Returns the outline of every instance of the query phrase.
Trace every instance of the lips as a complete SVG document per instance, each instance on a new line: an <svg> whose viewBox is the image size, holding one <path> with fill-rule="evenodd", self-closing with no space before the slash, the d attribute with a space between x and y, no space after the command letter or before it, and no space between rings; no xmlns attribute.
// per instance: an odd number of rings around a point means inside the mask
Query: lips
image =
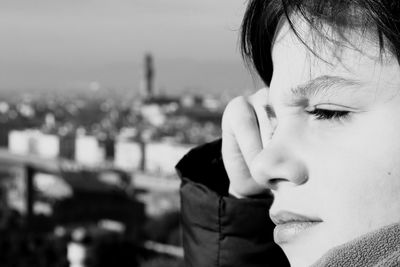
<svg viewBox="0 0 400 267"><path fill-rule="evenodd" d="M309 216L302 215L286 211L282 211L275 214L270 215L271 219L276 226L274 230L274 241L278 244L282 244L290 242L301 234L305 233L315 226L321 223L322 221L320 218Z"/></svg>

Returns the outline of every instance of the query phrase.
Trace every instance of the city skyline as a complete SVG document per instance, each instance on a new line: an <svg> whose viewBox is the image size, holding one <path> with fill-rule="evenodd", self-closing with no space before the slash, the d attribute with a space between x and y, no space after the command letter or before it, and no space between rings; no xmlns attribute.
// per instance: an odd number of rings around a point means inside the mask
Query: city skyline
<svg viewBox="0 0 400 267"><path fill-rule="evenodd" d="M202 1L186 0L154 1L134 0L111 0L64 1L37 0L33 3L26 0L13 1L2 0L0 4L0 33L3 37L0 53L0 89L54 88L59 89L87 87L94 81L102 86L138 89L143 56L147 51L154 55L156 71L156 87L169 91L180 91L192 88L208 92L216 89L238 91L255 87L251 76L245 68L238 49L238 36L241 19L245 8L245 1L239 0Z"/></svg>

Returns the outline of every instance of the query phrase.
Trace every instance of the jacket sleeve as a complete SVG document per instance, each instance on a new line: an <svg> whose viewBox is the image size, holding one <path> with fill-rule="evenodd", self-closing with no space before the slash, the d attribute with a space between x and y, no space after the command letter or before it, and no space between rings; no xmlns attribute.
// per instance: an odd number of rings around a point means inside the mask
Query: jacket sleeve
<svg viewBox="0 0 400 267"><path fill-rule="evenodd" d="M277 266L282 267L290 265L281 250L273 241L273 224L268 217L268 210L272 200L268 195L249 199L239 199L229 196L228 192L229 180L223 165L221 154L221 139L217 141L203 145L192 150L180 160L176 168L182 180L180 192L181 196L181 218L183 233L183 244L185 255L185 262L187 267L233 267L237 266L256 267Z"/></svg>

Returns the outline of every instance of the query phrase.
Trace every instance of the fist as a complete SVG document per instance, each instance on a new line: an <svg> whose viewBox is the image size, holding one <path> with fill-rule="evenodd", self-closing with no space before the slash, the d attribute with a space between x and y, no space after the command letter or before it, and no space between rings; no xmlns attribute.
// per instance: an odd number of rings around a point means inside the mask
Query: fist
<svg viewBox="0 0 400 267"><path fill-rule="evenodd" d="M222 121L222 157L230 182L229 193L234 196L240 198L249 197L269 191L265 186L257 184L252 175L250 167L254 158L259 154L270 139L273 133L274 128L270 120L266 110L268 99L268 88L262 88L249 97L239 96L230 101L223 114Z"/></svg>

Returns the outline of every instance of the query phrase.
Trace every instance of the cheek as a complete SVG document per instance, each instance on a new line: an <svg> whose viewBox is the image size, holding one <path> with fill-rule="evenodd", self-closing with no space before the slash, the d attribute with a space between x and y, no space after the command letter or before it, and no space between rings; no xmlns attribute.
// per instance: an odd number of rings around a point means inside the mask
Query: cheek
<svg viewBox="0 0 400 267"><path fill-rule="evenodd" d="M381 171L379 167L374 166L361 160L352 160L342 158L339 153L335 153L326 158L329 160L314 169L315 176L310 177L310 188L309 192L312 192L314 201L313 202L318 213L324 221L324 223L319 234L320 242L327 242L327 247L331 247L345 243L371 231L393 223L400 222L400 178L398 173L395 175L388 175ZM313 182L311 178L315 178Z"/></svg>
<svg viewBox="0 0 400 267"><path fill-rule="evenodd" d="M310 168L310 181L320 201L320 209L330 225L342 234L342 238L349 239L382 226L400 221L400 170L400 139L398 134L400 127L397 127L395 122L381 122L383 127L379 127L379 120L375 122L376 128L371 128L375 121L370 118L368 127L360 124L337 135L315 145L317 149L311 154L319 156L313 158Z"/></svg>

